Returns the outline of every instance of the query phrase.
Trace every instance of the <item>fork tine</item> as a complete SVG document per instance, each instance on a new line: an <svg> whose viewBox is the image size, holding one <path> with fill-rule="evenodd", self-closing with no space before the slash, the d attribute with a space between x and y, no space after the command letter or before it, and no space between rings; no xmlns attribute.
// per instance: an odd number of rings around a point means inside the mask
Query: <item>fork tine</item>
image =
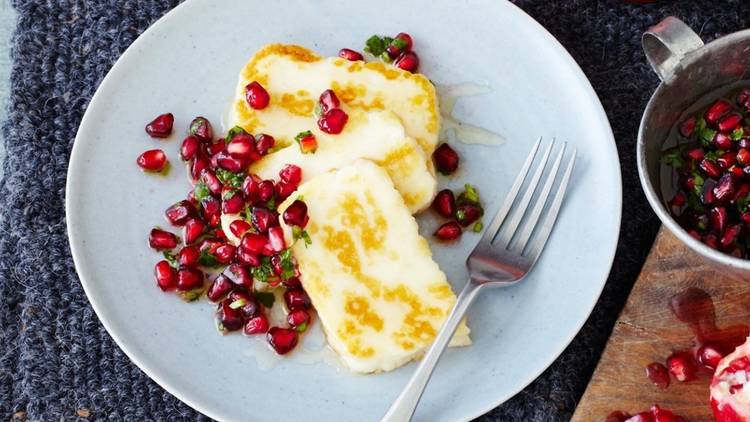
<svg viewBox="0 0 750 422"><path fill-rule="evenodd" d="M540 136L532 148L520 172L500 208L483 235L480 243L491 243L504 220L510 210L532 164L535 156L541 143L543 137Z"/></svg>
<svg viewBox="0 0 750 422"><path fill-rule="evenodd" d="M537 259L548 239L556 220L564 197L566 193L566 189L576 160L576 149L574 148L565 172L557 190L553 201L544 220L542 225L539 230L539 237L533 244L525 256L533 261Z"/></svg>
<svg viewBox="0 0 750 422"><path fill-rule="evenodd" d="M555 142L554 138L546 150L536 170L531 179L527 188L511 218L510 222L504 225L502 233L496 243L505 248L508 246L527 210L534 193L538 187L539 181L544 171Z"/></svg>
<svg viewBox="0 0 750 422"><path fill-rule="evenodd" d="M558 171L566 150L567 142L565 142L562 147L545 182L543 188L538 197L531 214L528 219L524 222L524 226L513 249L521 253L525 247L540 217L548 198L552 187L557 177Z"/></svg>

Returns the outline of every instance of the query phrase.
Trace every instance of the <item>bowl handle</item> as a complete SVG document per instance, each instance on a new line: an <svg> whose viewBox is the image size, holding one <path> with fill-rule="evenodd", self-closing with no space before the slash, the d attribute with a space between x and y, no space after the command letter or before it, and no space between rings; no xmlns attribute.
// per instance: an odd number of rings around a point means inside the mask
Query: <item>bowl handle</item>
<svg viewBox="0 0 750 422"><path fill-rule="evenodd" d="M672 16L668 16L645 32L642 37L642 47L648 61L661 80L666 83L670 83L682 60L686 55L702 47L704 44L700 37L681 20Z"/></svg>

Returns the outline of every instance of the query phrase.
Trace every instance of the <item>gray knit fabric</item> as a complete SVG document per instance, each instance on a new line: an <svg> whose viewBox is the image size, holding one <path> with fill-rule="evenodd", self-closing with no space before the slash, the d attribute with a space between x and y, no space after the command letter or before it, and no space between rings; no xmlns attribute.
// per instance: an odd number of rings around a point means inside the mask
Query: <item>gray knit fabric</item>
<svg viewBox="0 0 750 422"><path fill-rule="evenodd" d="M13 40L13 65L8 118L3 127L7 153L0 193L0 422L11 419L41 421L73 420L77 418L121 420L192 420L204 417L161 389L127 359L104 330L87 301L74 270L67 241L64 214L64 188L69 154L80 119L92 94L115 60L140 33L175 5L178 1L94 0L16 0L12 3L19 13L17 31ZM624 191L623 228L613 271L593 315L568 349L540 378L507 403L480 419L490 421L553 421L569 419L606 342L607 337L646 256L659 224L648 206L639 185L634 160L636 133L641 112L657 83L640 50L640 32L670 13L683 19L707 40L750 26L750 3L744 0L722 1L662 1L653 5L637 6L618 0L516 0L518 4L560 40L580 64L602 100L613 127L622 164Z"/></svg>

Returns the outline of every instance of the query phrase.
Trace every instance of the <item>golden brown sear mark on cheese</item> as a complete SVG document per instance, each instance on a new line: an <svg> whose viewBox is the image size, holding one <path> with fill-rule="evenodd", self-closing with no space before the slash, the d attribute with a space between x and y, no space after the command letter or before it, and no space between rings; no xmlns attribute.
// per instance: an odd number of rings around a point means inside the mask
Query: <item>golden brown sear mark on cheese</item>
<svg viewBox="0 0 750 422"><path fill-rule="evenodd" d="M436 336L436 331L429 319L441 317L445 312L439 308L427 306L422 303L417 295L404 284L399 284L392 288L385 288L384 300L391 302L399 302L408 306L409 310L404 317L401 328L392 334L394 341L398 344L405 350L411 350L417 345L426 345Z"/></svg>

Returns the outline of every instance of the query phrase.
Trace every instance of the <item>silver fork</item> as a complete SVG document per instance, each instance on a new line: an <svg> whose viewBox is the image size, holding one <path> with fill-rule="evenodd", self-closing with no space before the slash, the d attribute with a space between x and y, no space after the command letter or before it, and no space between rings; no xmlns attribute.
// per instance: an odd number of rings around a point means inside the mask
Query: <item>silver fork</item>
<svg viewBox="0 0 750 422"><path fill-rule="evenodd" d="M522 280L537 260L555 224L575 162L575 148L568 160L559 183L549 206L545 207L558 175L568 143L564 143L547 175L533 207L529 213L529 205L543 175L555 143L554 139L546 149L512 215L506 220L534 162L542 140L541 136L532 149L504 202L467 260L470 279L459 294L454 308L443 325L434 342L422 359L416 371L404 389L380 422L401 422L410 420L438 361L463 317L480 290L486 286L510 286ZM540 225L536 225L546 208L546 214ZM536 238L530 242L535 232ZM511 243L515 236L516 241Z"/></svg>

